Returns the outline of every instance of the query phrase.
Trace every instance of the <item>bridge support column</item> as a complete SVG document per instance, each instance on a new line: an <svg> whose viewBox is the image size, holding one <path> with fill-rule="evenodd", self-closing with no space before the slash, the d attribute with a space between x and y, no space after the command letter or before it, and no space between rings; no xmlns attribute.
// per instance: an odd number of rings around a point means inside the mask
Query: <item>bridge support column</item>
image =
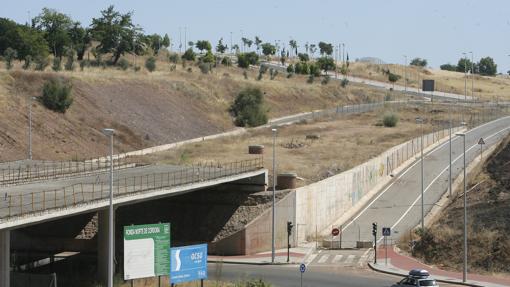
<svg viewBox="0 0 510 287"><path fill-rule="evenodd" d="M97 261L98 271L98 279L102 286L107 286L108 280L108 255L109 239L108 235L109 225L109 209L98 210L98 234L97 232L98 240L97 239L98 247ZM114 244L113 242L114 250L114 261L115 263L115 209L114 207L114 216L113 220L114 224L113 228L114 232ZM115 275L115 264L114 263L113 270Z"/></svg>
<svg viewBox="0 0 510 287"><path fill-rule="evenodd" d="M10 230L0 230L0 287L10 287Z"/></svg>

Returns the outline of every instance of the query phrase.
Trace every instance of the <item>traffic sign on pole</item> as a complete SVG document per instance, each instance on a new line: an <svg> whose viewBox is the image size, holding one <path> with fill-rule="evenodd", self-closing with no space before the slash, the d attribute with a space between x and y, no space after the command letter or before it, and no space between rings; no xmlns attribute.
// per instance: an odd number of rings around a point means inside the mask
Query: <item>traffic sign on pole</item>
<svg viewBox="0 0 510 287"><path fill-rule="evenodd" d="M301 263L300 266L300 272L303 273L306 271L306 265L303 263Z"/></svg>
<svg viewBox="0 0 510 287"><path fill-rule="evenodd" d="M391 231L390 227L383 227L382 230L383 236L389 236L391 235Z"/></svg>
<svg viewBox="0 0 510 287"><path fill-rule="evenodd" d="M337 228L333 228L332 231L332 235L334 236L338 236L340 232L341 231Z"/></svg>

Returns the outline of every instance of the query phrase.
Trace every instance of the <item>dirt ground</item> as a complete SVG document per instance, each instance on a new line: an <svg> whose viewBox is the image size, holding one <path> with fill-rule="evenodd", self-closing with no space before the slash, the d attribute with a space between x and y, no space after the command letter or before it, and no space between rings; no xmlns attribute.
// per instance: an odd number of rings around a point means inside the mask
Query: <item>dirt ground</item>
<svg viewBox="0 0 510 287"><path fill-rule="evenodd" d="M481 169L473 171L469 176L470 180L468 189L473 188L468 194L467 200L468 204L468 258L469 270L484 273L510 273L510 238L508 234L510 227L510 138L507 138ZM438 265L444 268L460 271L463 265L461 249L463 238L463 221L458 219L463 219L463 198L459 196L438 216L439 220L433 224L424 237L419 238L413 254L428 263Z"/></svg>
<svg viewBox="0 0 510 287"><path fill-rule="evenodd" d="M441 106L431 107L411 106L403 110L397 111L390 107L381 110L360 115L355 115L311 121L295 125L282 127L277 130L276 147L277 172L296 172L302 179L298 185L305 185L325 178L349 169L378 155L389 148L416 137L421 134L420 126L416 124L416 117L421 115L425 120L424 129L425 133L433 130L448 128L447 115L447 109ZM270 169L271 175L272 159L272 133L270 129L249 131L243 135L190 144L171 150L143 157L139 160L154 163L170 163L177 164L213 162L226 162L244 159L254 155L248 155L248 145L264 145L265 149L264 160L264 166ZM390 128L380 125L383 118L386 113L395 113L401 118L396 128ZM305 139L308 136L318 136L316 140ZM454 118L459 119L458 113L454 113Z"/></svg>

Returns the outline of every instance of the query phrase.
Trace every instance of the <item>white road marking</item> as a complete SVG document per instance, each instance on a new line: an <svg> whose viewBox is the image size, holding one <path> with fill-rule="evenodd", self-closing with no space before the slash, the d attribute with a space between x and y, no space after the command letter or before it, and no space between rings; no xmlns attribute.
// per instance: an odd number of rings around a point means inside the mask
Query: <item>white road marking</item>
<svg viewBox="0 0 510 287"><path fill-rule="evenodd" d="M305 264L308 265L316 258L318 254L311 254L306 260Z"/></svg>
<svg viewBox="0 0 510 287"><path fill-rule="evenodd" d="M355 255L349 255L346 260L345 263L348 264L352 263L355 257Z"/></svg>
<svg viewBox="0 0 510 287"><path fill-rule="evenodd" d="M318 261L319 264L323 264L324 263L328 260L329 256L330 255L324 254L326 255L322 255L322 256Z"/></svg>
<svg viewBox="0 0 510 287"><path fill-rule="evenodd" d="M396 223L392 225L391 229L394 229L396 225L398 225L403 219L410 211L421 198L421 193L405 212L397 221ZM431 182L426 188L425 188L423 193L425 194L428 190L437 180L440 177L448 170L449 166L448 166L440 172ZM504 131L510 129L510 128L507 127L485 138L487 140ZM478 147L478 144L476 143L466 150L466 154L468 152L474 148ZM463 153L460 155L452 161L452 165L454 163L458 160L463 157ZM379 243L385 237L381 236L377 241Z"/></svg>
<svg viewBox="0 0 510 287"><path fill-rule="evenodd" d="M332 263L335 264L341 261L341 260L343 256L344 255L337 255L333 258Z"/></svg>
<svg viewBox="0 0 510 287"><path fill-rule="evenodd" d="M362 255L359 260L359 262L358 260L359 265L363 265L367 260L368 259L368 255Z"/></svg>

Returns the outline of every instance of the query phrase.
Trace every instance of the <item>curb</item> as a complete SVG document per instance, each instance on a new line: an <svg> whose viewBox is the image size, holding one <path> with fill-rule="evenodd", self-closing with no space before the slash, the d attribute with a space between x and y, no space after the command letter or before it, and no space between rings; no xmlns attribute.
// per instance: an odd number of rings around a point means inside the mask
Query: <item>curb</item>
<svg viewBox="0 0 510 287"><path fill-rule="evenodd" d="M296 265L300 263L294 262L288 262L290 263L282 262L277 262L273 263L269 262L256 262L236 261L232 261L226 260L228 261L216 260L208 260L207 263L216 263L229 264L248 265L262 266L271 265L280 265L278 266L287 265Z"/></svg>
<svg viewBox="0 0 510 287"><path fill-rule="evenodd" d="M406 276L409 274L405 273L401 273L390 271L384 270L377 267L373 263L369 262L368 265L372 270L377 272L398 276ZM477 287L484 287L484 285L480 285L469 283L460 282L456 281L441 279L434 278L435 280L439 282L444 283L459 285Z"/></svg>

